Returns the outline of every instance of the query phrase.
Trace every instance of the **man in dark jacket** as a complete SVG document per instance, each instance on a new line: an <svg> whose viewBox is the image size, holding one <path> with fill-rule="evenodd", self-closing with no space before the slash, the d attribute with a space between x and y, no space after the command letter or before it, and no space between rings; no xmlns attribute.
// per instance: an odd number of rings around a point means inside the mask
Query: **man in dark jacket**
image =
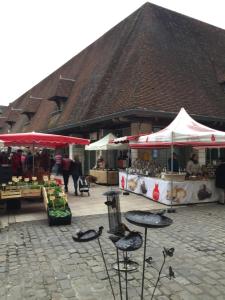
<svg viewBox="0 0 225 300"><path fill-rule="evenodd" d="M223 189L224 195L223 204L225 204L225 159L224 157L219 160L221 160L221 164L217 167L216 172L216 180L215 184L217 188Z"/></svg>
<svg viewBox="0 0 225 300"><path fill-rule="evenodd" d="M76 154L74 157L74 160L71 167L71 172L74 184L75 193L76 197L78 195L77 188L77 182L79 177L82 176L82 166L80 160L79 162L79 158Z"/></svg>
<svg viewBox="0 0 225 300"><path fill-rule="evenodd" d="M67 154L66 154L62 160L62 173L64 181L65 190L66 194L68 191L68 187L69 177L71 173L73 161L71 160Z"/></svg>
<svg viewBox="0 0 225 300"><path fill-rule="evenodd" d="M174 151L173 154L172 165L171 162L171 156L168 160L168 166L167 164L168 171L172 171L173 168L173 172L179 172L179 164L176 153Z"/></svg>

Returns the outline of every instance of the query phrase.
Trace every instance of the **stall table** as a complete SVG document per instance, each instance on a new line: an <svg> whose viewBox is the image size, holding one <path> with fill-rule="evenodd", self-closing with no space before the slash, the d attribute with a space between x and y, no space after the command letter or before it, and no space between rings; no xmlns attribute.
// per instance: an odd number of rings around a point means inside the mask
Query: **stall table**
<svg viewBox="0 0 225 300"><path fill-rule="evenodd" d="M26 198L26 199L31 198L29 199L37 198L41 198L41 189L39 188L35 188L35 189L20 187L13 186L9 189L6 188L3 192L3 189L0 193L0 199L4 201L6 201L7 210L16 209L20 209L21 207L21 199Z"/></svg>
<svg viewBox="0 0 225 300"><path fill-rule="evenodd" d="M112 170L107 170L93 169L91 170L90 171L90 175L95 177L97 178L96 183L100 184L113 185L117 185L118 183L118 171Z"/></svg>
<svg viewBox="0 0 225 300"><path fill-rule="evenodd" d="M157 202L169 205L171 204L171 193L173 193L173 205L186 204L197 203L218 202L221 197L221 190L215 187L215 179L193 180L173 181L173 192L171 192L171 181L158 178L146 177L148 176L133 174L128 174L123 171L119 171L119 187L137 194L142 195Z"/></svg>

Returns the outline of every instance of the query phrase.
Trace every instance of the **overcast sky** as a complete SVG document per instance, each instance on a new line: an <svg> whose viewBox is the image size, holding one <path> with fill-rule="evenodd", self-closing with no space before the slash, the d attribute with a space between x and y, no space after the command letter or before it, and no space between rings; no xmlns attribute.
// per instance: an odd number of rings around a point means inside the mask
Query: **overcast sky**
<svg viewBox="0 0 225 300"><path fill-rule="evenodd" d="M137 0L1 0L0 5L1 51L0 60L0 105L7 105L16 99L79 52L137 9L147 1ZM225 0L152 0L151 2L206 22L225 29Z"/></svg>

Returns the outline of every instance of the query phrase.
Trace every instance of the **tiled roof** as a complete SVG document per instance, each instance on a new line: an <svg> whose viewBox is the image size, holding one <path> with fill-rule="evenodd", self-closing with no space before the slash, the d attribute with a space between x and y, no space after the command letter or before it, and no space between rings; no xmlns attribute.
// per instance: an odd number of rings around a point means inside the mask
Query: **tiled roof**
<svg viewBox="0 0 225 300"><path fill-rule="evenodd" d="M15 111L11 110L9 113L7 120L6 118L6 123L16 123L18 119L20 116L21 112L17 111Z"/></svg>
<svg viewBox="0 0 225 300"><path fill-rule="evenodd" d="M5 118L1 118L0 116L0 129L4 128L6 119Z"/></svg>
<svg viewBox="0 0 225 300"><path fill-rule="evenodd" d="M225 121L225 93L222 85L225 80L225 31L210 25L180 14L149 3L147 3L109 31L96 41L30 90L32 94L48 99L56 95L69 97L64 107L63 111L52 126L58 127L104 116L114 113L134 109L177 113L182 106L191 114L207 116ZM30 125L29 130L44 130L48 128L50 113L56 109L56 103L44 99L40 105ZM65 82L59 80L61 73L67 78L77 79L75 83L69 87L64 85Z"/></svg>
<svg viewBox="0 0 225 300"><path fill-rule="evenodd" d="M41 101L41 99L30 97L29 96L24 104L24 107L22 113L25 114L30 113L35 114L38 109L40 105Z"/></svg>
<svg viewBox="0 0 225 300"><path fill-rule="evenodd" d="M51 100L55 100L59 99L66 100L68 99L71 93L75 80L69 78L65 78L61 76L60 75L56 89L53 93L53 95L48 99Z"/></svg>

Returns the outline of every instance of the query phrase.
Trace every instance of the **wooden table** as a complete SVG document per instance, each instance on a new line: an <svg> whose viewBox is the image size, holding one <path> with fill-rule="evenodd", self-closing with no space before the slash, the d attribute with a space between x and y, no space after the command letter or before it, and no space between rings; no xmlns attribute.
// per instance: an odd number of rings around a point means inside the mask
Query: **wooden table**
<svg viewBox="0 0 225 300"><path fill-rule="evenodd" d="M113 185L117 185L118 183L118 171L107 170L103 170L97 169L99 170L92 169L89 173L90 175L96 177L97 179L96 183L100 184Z"/></svg>

